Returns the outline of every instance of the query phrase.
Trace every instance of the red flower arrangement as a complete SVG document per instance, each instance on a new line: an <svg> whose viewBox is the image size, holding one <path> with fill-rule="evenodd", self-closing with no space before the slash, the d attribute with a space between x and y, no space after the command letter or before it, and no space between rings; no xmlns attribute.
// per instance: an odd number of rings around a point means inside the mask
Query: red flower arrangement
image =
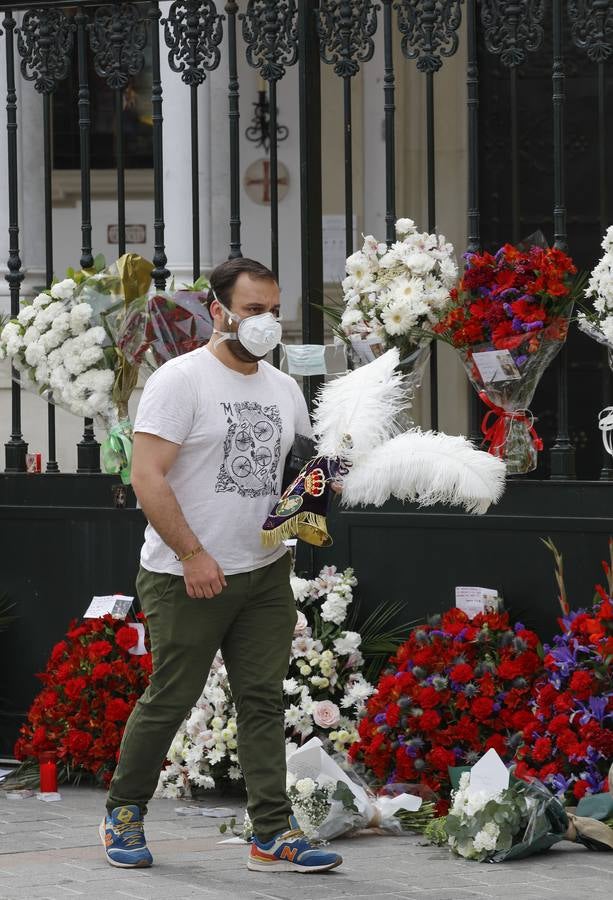
<svg viewBox="0 0 613 900"><path fill-rule="evenodd" d="M577 271L570 257L558 249L534 245L525 250L506 243L494 256L487 252L466 254L467 264L458 289L450 291L452 307L434 327L434 333L458 349L470 381L488 408L482 423L482 430L489 452L505 458L509 474L524 473L536 468L538 451L544 448L534 428L534 420L528 408L543 372L556 355L566 338L574 295L582 287L572 279Z"/></svg>
<svg viewBox="0 0 613 900"><path fill-rule="evenodd" d="M379 782L422 783L439 794L438 814L446 813L450 791L448 767L474 764L484 751L493 747L504 760L511 760L527 729L536 724L528 707L533 681L542 668L539 638L521 624L510 627L508 614L480 614L471 621L462 610L452 609L436 621L415 630L392 658L367 706L367 711L358 728L360 738L349 750L351 760L363 762Z"/></svg>
<svg viewBox="0 0 613 900"><path fill-rule="evenodd" d="M53 751L66 771L92 773L107 786L113 773L125 724L136 701L148 684L152 666L151 654L136 655L129 652L138 642L137 631L121 620L106 615L102 618L71 622L66 637L53 647L45 671L37 676L44 686L33 702L14 749L17 760L36 759L43 751ZM136 619L145 621L140 613Z"/></svg>
<svg viewBox="0 0 613 900"><path fill-rule="evenodd" d="M518 748L516 774L520 777L537 777L556 792L565 794L569 801L577 801L587 793L608 792L607 776L613 757L613 604L610 596L613 591L613 582L610 563L602 562L609 582L607 591L600 585L596 587L598 599L592 609L569 612L560 619L562 634L555 637L553 645L545 648L545 675L536 681L532 709L534 720L531 728L525 731L526 742ZM609 542L613 558L613 542Z"/></svg>
<svg viewBox="0 0 613 900"><path fill-rule="evenodd" d="M463 349L490 342L494 349L523 350L523 354L534 352L539 346L538 334L548 328L550 337L559 338L564 332L572 288L572 277L577 271L570 257L558 249L532 246L527 250L522 250L510 244L506 244L494 255L487 252L467 254L467 264L459 288L451 291L453 307L434 329L436 333L447 335L454 346Z"/></svg>

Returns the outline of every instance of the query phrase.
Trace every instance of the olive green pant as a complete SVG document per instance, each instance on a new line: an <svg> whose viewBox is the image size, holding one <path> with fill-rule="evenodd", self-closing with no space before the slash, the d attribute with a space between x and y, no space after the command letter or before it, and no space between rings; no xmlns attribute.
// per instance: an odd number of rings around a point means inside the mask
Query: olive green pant
<svg viewBox="0 0 613 900"><path fill-rule="evenodd" d="M149 628L154 670L148 687L138 701L126 725L117 766L107 797L107 809L133 804L139 806L144 814L155 790L164 758L181 723L201 695L216 651L221 648L237 710L238 753L247 788L249 813L257 836L264 841L287 829L291 806L286 793L284 714L282 683L288 672L291 643L297 615L289 580L290 558L289 553L273 564L248 573L226 576L227 587L214 599L195 599L188 597L182 576L152 573L141 568L137 580L137 591Z"/></svg>

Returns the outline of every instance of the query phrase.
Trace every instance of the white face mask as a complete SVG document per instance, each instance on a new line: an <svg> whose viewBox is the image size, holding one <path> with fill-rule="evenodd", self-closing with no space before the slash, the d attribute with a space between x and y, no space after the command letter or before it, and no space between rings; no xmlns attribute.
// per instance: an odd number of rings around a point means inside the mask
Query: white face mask
<svg viewBox="0 0 613 900"><path fill-rule="evenodd" d="M262 358L277 347L281 339L282 333L281 323L270 312L242 318L228 310L214 294L221 307L231 321L239 321L237 332L220 332L221 336L214 342L216 346L226 340L236 340L251 354L256 357Z"/></svg>
<svg viewBox="0 0 613 900"><path fill-rule="evenodd" d="M325 346L313 344L305 345L293 345L283 344L282 349L287 359L287 370L289 374L308 376L323 374L327 374L327 367L325 357Z"/></svg>

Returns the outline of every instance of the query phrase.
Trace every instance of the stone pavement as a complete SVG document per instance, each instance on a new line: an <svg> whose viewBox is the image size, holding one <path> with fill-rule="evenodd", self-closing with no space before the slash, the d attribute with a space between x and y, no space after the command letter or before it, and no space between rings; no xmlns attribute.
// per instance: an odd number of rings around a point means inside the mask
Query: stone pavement
<svg viewBox="0 0 613 900"><path fill-rule="evenodd" d="M202 817L179 817L175 811L181 801L153 800L147 820L147 837L156 861L153 869L128 872L110 867L103 858L97 830L103 810L103 792L92 788L62 787L62 802L44 803L35 799L8 800L0 793L0 900L136 900L311 900L341 900L349 898L456 900L485 897L494 900L579 900L612 897L613 854L595 854L567 842L542 856L502 865L477 864L453 858L446 850L423 845L422 838L406 835L395 837L364 835L333 843L345 857L345 865L325 875L249 873L245 863L247 847L235 844L220 844L219 820ZM241 807L226 797L212 796L203 805Z"/></svg>

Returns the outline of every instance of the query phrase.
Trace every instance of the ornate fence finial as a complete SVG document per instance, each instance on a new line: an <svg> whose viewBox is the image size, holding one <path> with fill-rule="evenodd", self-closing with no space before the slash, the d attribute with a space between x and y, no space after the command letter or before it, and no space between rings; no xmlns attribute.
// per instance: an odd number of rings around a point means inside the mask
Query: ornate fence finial
<svg viewBox="0 0 613 900"><path fill-rule="evenodd" d="M361 63L369 61L374 54L374 42L373 37L377 29L377 13L381 6L371 0L357 0L357 2L345 2L345 0L322 0L317 21L317 29L320 41L320 50L321 58L326 64L333 65L335 73L341 77L351 77L357 74Z"/></svg>
<svg viewBox="0 0 613 900"><path fill-rule="evenodd" d="M481 16L486 46L489 51L500 56L502 64L508 67L519 66L525 62L527 52L538 50L543 38L543 29L542 24L545 8L544 0L515 0L515 2L504 2L504 0L482 0L481 9Z"/></svg>
<svg viewBox="0 0 613 900"><path fill-rule="evenodd" d="M17 38L18 50L21 57L21 71L24 78L34 82L35 89L40 93L52 93L60 81L66 78L70 69L70 56L73 44L74 24L61 9L38 8L27 11L24 15L21 26L17 29Z"/></svg>
<svg viewBox="0 0 613 900"><path fill-rule="evenodd" d="M223 36L222 24L224 16L218 13L215 3L210 0L177 0L171 5L167 18L163 19L165 41L169 51L168 57L170 68L181 75L183 82L188 85L200 85L205 81L207 71L212 71L219 66L221 55L219 47Z"/></svg>
<svg viewBox="0 0 613 900"><path fill-rule="evenodd" d="M401 47L405 58L417 60L417 68L423 72L436 72L441 68L444 58L453 56L458 48L459 41L457 32L461 24L461 7L463 0L399 0L394 5L398 13L399 29L402 35Z"/></svg>
<svg viewBox="0 0 613 900"><path fill-rule="evenodd" d="M109 88L122 89L126 87L130 77L137 74L142 70L145 60L143 51L147 43L146 22L140 15L137 5L133 3L116 3L97 7L93 20L89 26L90 42L94 55L94 65L96 73L105 80Z"/></svg>
<svg viewBox="0 0 613 900"><path fill-rule="evenodd" d="M589 59L597 63L605 62L613 52L613 0L568 0L568 13L572 28L573 41L579 49L585 50Z"/></svg>
<svg viewBox="0 0 613 900"><path fill-rule="evenodd" d="M246 57L250 66L259 70L262 77L269 82L280 80L284 76L286 67L294 65L297 61L298 49L297 8L295 0L249 0L246 12L239 15L242 25L242 32L246 47Z"/></svg>

